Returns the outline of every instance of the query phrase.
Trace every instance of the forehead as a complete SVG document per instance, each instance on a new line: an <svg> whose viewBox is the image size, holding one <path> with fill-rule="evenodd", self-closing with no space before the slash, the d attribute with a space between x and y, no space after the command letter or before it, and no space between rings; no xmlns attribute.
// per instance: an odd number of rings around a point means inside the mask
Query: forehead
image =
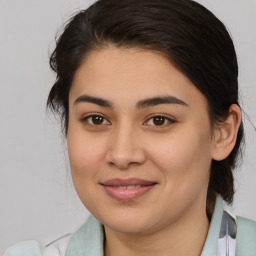
<svg viewBox="0 0 256 256"><path fill-rule="evenodd" d="M101 50L91 52L85 59L75 74L70 93L70 100L74 102L75 98L83 94L99 97L103 96L113 101L117 101L128 99L141 100L139 99L153 97L159 95L170 95L179 98L184 101L189 105L190 101L199 102L206 105L206 99L190 80L178 70L174 66L167 58L158 52L139 49L130 49L106 48Z"/></svg>

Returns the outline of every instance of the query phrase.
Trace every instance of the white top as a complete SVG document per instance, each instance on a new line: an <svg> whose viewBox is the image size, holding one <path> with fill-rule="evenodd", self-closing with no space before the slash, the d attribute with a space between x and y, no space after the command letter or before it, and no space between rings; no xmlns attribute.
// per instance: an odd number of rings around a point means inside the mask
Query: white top
<svg viewBox="0 0 256 256"><path fill-rule="evenodd" d="M215 207L208 232L205 244L201 256L252 256L256 256L256 222L240 217L234 216L229 210L219 195L216 201ZM72 235L67 235L58 239L47 245L43 246L36 241L29 241L17 244L10 248L5 252L4 256L104 256L104 230L101 223L91 215L84 225Z"/></svg>
<svg viewBox="0 0 256 256"><path fill-rule="evenodd" d="M71 237L72 236L71 234L60 238L49 244L45 247L43 251L42 256L64 256L68 245Z"/></svg>
<svg viewBox="0 0 256 256"><path fill-rule="evenodd" d="M17 244L6 250L5 254L3 255L18 256L64 256L71 237L73 235L69 234L58 239L45 246L44 246L37 241L34 240L22 242Z"/></svg>

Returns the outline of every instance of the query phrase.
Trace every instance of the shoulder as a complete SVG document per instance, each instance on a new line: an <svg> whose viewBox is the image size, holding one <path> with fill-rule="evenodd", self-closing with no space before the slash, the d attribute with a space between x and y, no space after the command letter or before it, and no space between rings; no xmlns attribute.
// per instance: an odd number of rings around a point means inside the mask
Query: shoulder
<svg viewBox="0 0 256 256"><path fill-rule="evenodd" d="M39 243L37 241L31 240L32 241L27 241L19 243L11 247L6 250L3 256L21 256L26 255L41 256L41 247Z"/></svg>
<svg viewBox="0 0 256 256"><path fill-rule="evenodd" d="M4 256L53 256L76 255L81 251L85 252L89 252L89 255L102 255L103 250L104 236L103 228L101 223L100 223L91 215L88 219L75 233L66 235L61 237L46 245L43 245L38 242L34 240L19 243L7 249L3 255Z"/></svg>
<svg viewBox="0 0 256 256"><path fill-rule="evenodd" d="M43 256L64 256L70 240L72 235L70 234L63 236L60 238L56 240L45 246Z"/></svg>
<svg viewBox="0 0 256 256"><path fill-rule="evenodd" d="M244 255L249 256L255 256L256 250L256 221L248 219L243 217L237 216L237 255L242 256Z"/></svg>
<svg viewBox="0 0 256 256"><path fill-rule="evenodd" d="M71 236L70 234L62 237L56 240L45 246L42 246L39 242L34 240L22 242L15 245L11 247L6 250L3 256L23 256L27 255L36 256L64 256L65 254L66 249L68 245Z"/></svg>

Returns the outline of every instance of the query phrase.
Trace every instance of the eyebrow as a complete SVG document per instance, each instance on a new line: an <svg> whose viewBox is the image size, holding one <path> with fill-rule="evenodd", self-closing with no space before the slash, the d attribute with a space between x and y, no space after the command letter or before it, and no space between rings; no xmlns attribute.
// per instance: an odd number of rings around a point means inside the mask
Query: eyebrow
<svg viewBox="0 0 256 256"><path fill-rule="evenodd" d="M161 104L175 104L179 105L188 106L185 102L173 96L157 96L159 97L154 97L145 99L140 101L136 104L136 107L139 109L147 107L154 106Z"/></svg>
<svg viewBox="0 0 256 256"><path fill-rule="evenodd" d="M162 104L172 104L179 105L188 106L188 104L181 100L173 96L156 96L158 97L154 97L141 100L136 104L136 108L140 109L143 108L154 106ZM81 95L75 100L74 105L84 102L92 103L100 106L109 108L113 108L114 104L111 102L102 98L94 97L86 95Z"/></svg>
<svg viewBox="0 0 256 256"><path fill-rule="evenodd" d="M74 105L75 105L82 102L86 102L91 103L104 107L113 108L113 104L109 101L101 98L89 96L87 95L83 95L81 96L80 96L75 100Z"/></svg>

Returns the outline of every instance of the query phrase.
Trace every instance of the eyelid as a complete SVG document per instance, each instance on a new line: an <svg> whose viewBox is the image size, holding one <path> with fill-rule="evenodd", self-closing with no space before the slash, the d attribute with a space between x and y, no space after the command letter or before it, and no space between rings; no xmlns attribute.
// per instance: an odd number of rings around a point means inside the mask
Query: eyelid
<svg viewBox="0 0 256 256"><path fill-rule="evenodd" d="M173 117L168 116L164 114L154 114L146 119L146 120L143 124L143 125L147 125L156 128L162 128L170 125L177 122ZM86 123L89 125L94 126L100 126L104 125L104 126L113 124L102 114L98 113L91 113L86 115L81 118L81 122ZM165 119L165 123L163 125L149 124L149 121L156 117L160 117ZM88 119L94 117L97 116L102 118L105 120L102 122L106 122L107 120L107 124L105 123L99 124L95 124L88 122ZM166 122L167 120L167 124Z"/></svg>
<svg viewBox="0 0 256 256"><path fill-rule="evenodd" d="M91 113L87 115L86 115L81 118L81 122L86 123L87 123L92 126L99 126L106 125L110 125L111 123L104 115L97 113ZM100 124L98 125L90 123L88 121L89 118L96 117L94 116L102 117L106 122L107 120L108 124Z"/></svg>
<svg viewBox="0 0 256 256"><path fill-rule="evenodd" d="M148 118L147 119L143 124L145 124L149 123L150 120L156 117L161 117L165 119L165 121L168 121L168 124L158 125L152 124L154 125L148 125L150 126L158 128L164 127L172 124L178 122L175 119L169 116L167 116L163 114L156 114L152 116L151 116Z"/></svg>

